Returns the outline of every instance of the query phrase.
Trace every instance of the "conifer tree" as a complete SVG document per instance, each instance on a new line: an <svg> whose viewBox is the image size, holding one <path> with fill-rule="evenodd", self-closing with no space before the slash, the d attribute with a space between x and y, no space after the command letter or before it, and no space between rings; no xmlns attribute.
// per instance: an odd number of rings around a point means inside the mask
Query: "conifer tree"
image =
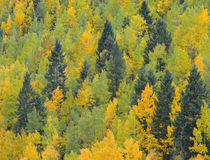
<svg viewBox="0 0 210 160"><path fill-rule="evenodd" d="M115 38L111 23L107 20L106 21L105 25L104 23L104 28L100 39L98 41L98 48L96 52L96 71L100 73L101 73L101 71L105 69L106 71L106 64L105 64L108 59L109 61L110 55L110 53L113 47L114 41L115 43Z"/></svg>
<svg viewBox="0 0 210 160"><path fill-rule="evenodd" d="M159 101L157 105L157 110L156 108L155 114L153 119L152 132L158 140L160 142L161 139L167 139L167 126L171 125L171 122L169 114L170 114L171 110L170 106L173 100L174 94L174 86L172 86L172 81L173 79L171 74L169 70L167 69L165 72L164 78L162 79L160 87L160 91L158 91L158 96L157 96ZM163 153L163 158L166 159L170 159L169 154L170 153ZM170 146L168 145L167 147L169 148ZM162 143L161 145L163 145Z"/></svg>
<svg viewBox="0 0 210 160"><path fill-rule="evenodd" d="M148 74L146 74L146 70L144 66L139 69L138 76L134 85L134 92L132 92L131 97L131 105L137 105L137 99L138 99L142 98L140 96L142 92L145 88L146 84L149 83L149 85L153 86L153 87L155 91L155 87L154 86L156 82L156 79L154 75L152 70L150 69L148 72Z"/></svg>
<svg viewBox="0 0 210 160"><path fill-rule="evenodd" d="M78 93L78 91L81 87L82 83L84 82L88 75L90 65L89 64L87 61L87 60L86 58L83 64L82 69L80 72L80 77L76 79L77 83L77 84L73 90L73 94L75 98L76 97Z"/></svg>
<svg viewBox="0 0 210 160"><path fill-rule="evenodd" d="M165 44L165 51L168 53L169 48L172 40L171 35L167 30L167 25L165 21L163 19L159 18L153 25L152 29L152 33L147 42L147 44L144 51L145 52L144 59L144 63L147 64L149 63L149 52L153 52L157 44Z"/></svg>
<svg viewBox="0 0 210 160"><path fill-rule="evenodd" d="M143 1L140 9L139 10L139 14L145 19L147 24L149 34L151 32L152 22L152 16L150 15L150 11L146 2L147 1ZM143 34L144 36L144 33Z"/></svg>
<svg viewBox="0 0 210 160"><path fill-rule="evenodd" d="M64 100L66 96L66 93L68 89L65 85L66 77L65 73L65 69L67 65L64 60L65 55L63 54L62 45L61 45L59 40L57 39L56 38L55 46L54 50L51 51L51 55L48 58L48 59L50 62L48 71L45 75L45 78L48 80L47 85L43 90L43 94L50 100L52 96L53 91L59 86L62 91L62 92L64 96Z"/></svg>
<svg viewBox="0 0 210 160"><path fill-rule="evenodd" d="M174 140L177 150L177 152L181 152L182 154L183 159L188 159L194 155L195 155L195 153L191 153L189 149L189 147L193 147L193 141L189 140L191 139L189 138L193 136L193 130L196 126L196 120L201 117L200 116L201 112L201 107L203 104L203 100L207 100L207 91L206 86L201 78L200 72L198 72L198 70L195 65L194 65L192 69L191 70L190 75L188 78L188 83L186 86L185 91L186 92L182 93L181 100L181 111L177 117L175 121Z"/></svg>
<svg viewBox="0 0 210 160"><path fill-rule="evenodd" d="M29 72L26 72L25 77L24 75L24 80L23 85L19 93L18 103L17 106L18 108L16 113L17 119L17 121L14 126L16 133L21 133L21 130L25 128L28 121L27 114L31 112L35 103L35 93L31 85L31 80Z"/></svg>
<svg viewBox="0 0 210 160"><path fill-rule="evenodd" d="M123 54L119 49L117 44L118 43L114 44L113 50L111 52L111 56L108 64L107 77L109 81L109 90L112 94L111 98L116 97L116 93L118 90L119 86L125 75L126 66L125 64L125 60L123 58Z"/></svg>

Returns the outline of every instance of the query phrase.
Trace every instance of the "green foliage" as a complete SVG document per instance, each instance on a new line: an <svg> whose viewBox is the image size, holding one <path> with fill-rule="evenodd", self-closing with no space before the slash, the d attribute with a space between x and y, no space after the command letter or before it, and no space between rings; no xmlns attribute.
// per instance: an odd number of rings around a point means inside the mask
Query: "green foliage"
<svg viewBox="0 0 210 160"><path fill-rule="evenodd" d="M64 59L65 55L63 54L62 47L59 40L56 40L55 44L55 48L50 52L52 53L50 57L49 55L48 61L49 60L51 64L50 63L48 71L45 75L45 77L48 81L47 86L44 88L43 93L44 95L50 99L51 99L52 95L52 92L59 86L62 91L62 92L64 96L64 100L66 95L67 89L67 88L65 85L66 77L65 73L65 69L67 65L65 63Z"/></svg>

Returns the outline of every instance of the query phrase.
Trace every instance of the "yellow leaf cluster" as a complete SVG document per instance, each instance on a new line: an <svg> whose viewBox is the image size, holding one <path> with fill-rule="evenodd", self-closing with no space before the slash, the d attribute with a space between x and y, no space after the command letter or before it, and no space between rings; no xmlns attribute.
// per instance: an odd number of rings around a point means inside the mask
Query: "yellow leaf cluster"
<svg viewBox="0 0 210 160"><path fill-rule="evenodd" d="M114 101L110 101L106 109L105 116L105 123L107 128L109 128L111 126L112 122L112 121L116 115L117 105L118 102L116 98L114 99L112 100Z"/></svg>
<svg viewBox="0 0 210 160"><path fill-rule="evenodd" d="M64 98L62 91L59 86L53 91L51 100L48 99L48 97L45 103L46 108L47 107L49 112L53 111L53 110L57 112L58 114L61 106L62 106L63 102L63 96Z"/></svg>
<svg viewBox="0 0 210 160"><path fill-rule="evenodd" d="M130 24L131 28L135 30L136 31L138 36L142 36L142 33L147 29L146 22L143 17L142 17L139 15L134 15L136 16L132 16L131 19Z"/></svg>
<svg viewBox="0 0 210 160"><path fill-rule="evenodd" d="M84 107L88 107L95 103L95 101L91 90L91 86L89 85L88 80L87 80L83 82L82 85L81 89L78 90L78 94L76 98L75 99L75 103L80 106Z"/></svg>
<svg viewBox="0 0 210 160"><path fill-rule="evenodd" d="M174 82L172 82L172 86L174 86L175 90L174 96L173 100L171 104L171 113L169 113L170 118L173 122L175 120L177 112L180 111L181 111L181 107L179 102L178 102L180 99L180 94L178 86L177 88Z"/></svg>
<svg viewBox="0 0 210 160"><path fill-rule="evenodd" d="M7 20L7 23L3 22L2 23L2 29L3 29L5 34L8 35L12 26L12 23L11 16L10 14Z"/></svg>
<svg viewBox="0 0 210 160"><path fill-rule="evenodd" d="M155 103L157 102L155 101L159 101L158 100L153 90L152 86L149 86L149 83L147 83L145 88L141 95L141 99L137 99L138 105L134 105L133 108L135 112L139 119L143 121L144 120L146 121L148 125L147 124L148 130L150 127L152 126L150 126L152 122L152 118L154 114L154 111L156 108L157 107Z"/></svg>
<svg viewBox="0 0 210 160"><path fill-rule="evenodd" d="M204 68L203 57L200 53L195 59L195 64L198 69L199 72L200 70L201 78L205 79L204 78Z"/></svg>

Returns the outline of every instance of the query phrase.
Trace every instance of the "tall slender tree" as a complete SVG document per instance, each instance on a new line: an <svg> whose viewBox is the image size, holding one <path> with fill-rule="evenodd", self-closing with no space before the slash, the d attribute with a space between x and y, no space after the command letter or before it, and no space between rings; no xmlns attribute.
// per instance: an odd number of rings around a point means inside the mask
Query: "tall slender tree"
<svg viewBox="0 0 210 160"><path fill-rule="evenodd" d="M18 108L16 113L17 121L14 126L15 132L17 133L21 133L22 128L23 129L25 130L26 125L28 121L27 116L28 113L32 112L34 104L35 104L35 93L31 85L31 80L29 72L26 72L25 77L24 75L24 80L23 85L19 93L18 102L17 106Z"/></svg>
<svg viewBox="0 0 210 160"><path fill-rule="evenodd" d="M181 100L181 111L175 120L174 138L174 142L176 146L177 150L177 151L182 153L182 158L187 160L195 154L190 152L189 147L193 147L193 141L189 139L191 138L189 137L193 137L193 128L196 127L196 121L199 117L200 119L201 109L202 104L203 106L203 101L208 99L207 98L208 90L207 90L203 80L202 81L200 73L198 70L195 65L194 65L191 70L190 75L188 78L188 83L186 86L185 91L186 92L182 93Z"/></svg>
<svg viewBox="0 0 210 160"><path fill-rule="evenodd" d="M62 92L64 96L64 100L66 97L66 93L68 89L65 85L66 77L65 72L65 68L66 70L67 65L64 60L65 54L63 54L62 45L61 45L59 40L57 39L56 38L55 47L51 52L51 54L48 58L48 59L50 62L48 71L45 75L45 77L48 81L46 86L43 90L43 94L50 99L51 99L53 91L59 86L62 91Z"/></svg>
<svg viewBox="0 0 210 160"><path fill-rule="evenodd" d="M111 98L116 97L116 93L118 90L119 86L125 75L126 66L125 64L125 60L123 58L123 54L119 49L117 43L115 43L112 51L111 52L111 56L108 64L107 77L109 81L109 90L112 94Z"/></svg>
<svg viewBox="0 0 210 160"><path fill-rule="evenodd" d="M150 15L150 11L146 2L147 1L143 1L140 10L139 8L139 13L146 21L148 29L149 34L150 33L152 28L152 16ZM145 31L143 34L144 36Z"/></svg>
<svg viewBox="0 0 210 160"><path fill-rule="evenodd" d="M171 74L169 70L167 69L165 72L164 77L161 81L160 89L158 92L158 97L157 95L159 102L158 100L157 106L153 119L152 132L158 140L161 145L164 145L162 144L161 144L161 140L166 139L167 139L167 127L171 125L171 122L169 114L170 114L171 110L171 108L170 107L173 100L175 90L173 85L172 87L172 81L173 79ZM170 159L169 153L163 153L163 159ZM168 145L168 151L171 146Z"/></svg>
<svg viewBox="0 0 210 160"><path fill-rule="evenodd" d="M110 53L113 47L115 40L115 38L111 23L107 20L106 21L105 25L104 23L104 28L101 36L98 42L98 48L96 52L96 71L100 73L101 73L102 70L107 69L105 64L108 59L109 61L110 55L112 53Z"/></svg>
<svg viewBox="0 0 210 160"><path fill-rule="evenodd" d="M144 63L147 64L149 63L149 52L153 52L157 44L165 44L165 51L168 53L169 48L172 40L171 35L167 30L167 25L165 21L161 18L160 18L153 24L152 31L152 32L150 36L144 51L145 52L144 59Z"/></svg>

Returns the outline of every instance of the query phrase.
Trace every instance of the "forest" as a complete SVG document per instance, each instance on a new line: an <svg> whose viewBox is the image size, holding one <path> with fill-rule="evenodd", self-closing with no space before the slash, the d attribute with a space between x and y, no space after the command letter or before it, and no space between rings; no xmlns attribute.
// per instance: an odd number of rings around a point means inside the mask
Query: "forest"
<svg viewBox="0 0 210 160"><path fill-rule="evenodd" d="M0 0L0 160L210 160L210 40L210 0L204 0L52 0Z"/></svg>

